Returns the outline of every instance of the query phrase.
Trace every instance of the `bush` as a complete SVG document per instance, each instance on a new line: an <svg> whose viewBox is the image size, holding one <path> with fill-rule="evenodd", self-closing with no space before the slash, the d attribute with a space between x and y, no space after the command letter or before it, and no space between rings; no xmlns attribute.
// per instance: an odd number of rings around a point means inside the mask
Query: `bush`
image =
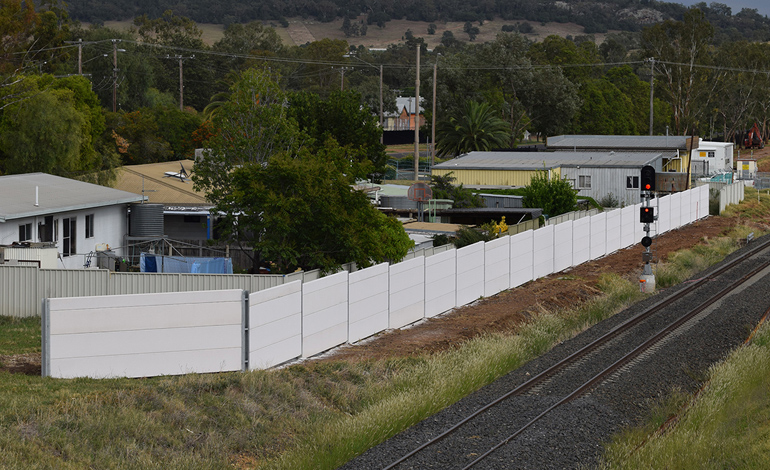
<svg viewBox="0 0 770 470"><path fill-rule="evenodd" d="M603 196L599 201L600 205L605 208L614 208L619 207L620 203L618 198L611 192Z"/></svg>

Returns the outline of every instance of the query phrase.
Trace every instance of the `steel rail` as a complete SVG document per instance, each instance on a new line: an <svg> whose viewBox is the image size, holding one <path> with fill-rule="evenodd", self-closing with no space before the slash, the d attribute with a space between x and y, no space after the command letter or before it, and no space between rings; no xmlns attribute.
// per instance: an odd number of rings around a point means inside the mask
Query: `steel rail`
<svg viewBox="0 0 770 470"><path fill-rule="evenodd" d="M566 396L548 408L509 436L467 465L461 470L468 470L489 456L496 450L509 442L553 410L569 402L585 393L609 376L663 339L679 329L683 325L697 315L736 289L763 270L770 267L770 261L767 261L720 291L694 309L691 310L659 331L643 343L600 372Z"/></svg>
<svg viewBox="0 0 770 470"><path fill-rule="evenodd" d="M770 247L770 238L726 263L708 275L693 282L674 294L656 303L632 318L615 327L600 337L544 370L513 389L509 391L470 414L437 436L427 441L382 469L391 470L423 450L435 444L456 431L465 424L479 415L503 401L513 396L533 387L566 366L574 362L612 339L653 315L671 303L682 298L704 284L750 258Z"/></svg>

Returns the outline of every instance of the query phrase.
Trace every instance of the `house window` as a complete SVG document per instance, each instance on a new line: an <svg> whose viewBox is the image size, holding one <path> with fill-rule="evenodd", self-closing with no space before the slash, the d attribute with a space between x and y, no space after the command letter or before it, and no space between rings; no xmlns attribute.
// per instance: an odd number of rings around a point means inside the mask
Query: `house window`
<svg viewBox="0 0 770 470"><path fill-rule="evenodd" d="M591 176L589 175L579 175L578 178L578 188L581 189L591 189Z"/></svg>
<svg viewBox="0 0 770 470"><path fill-rule="evenodd" d="M85 217L85 238L93 238L94 236L94 214L87 214Z"/></svg>
<svg viewBox="0 0 770 470"><path fill-rule="evenodd" d="M76 254L76 240L77 236L76 223L76 218L67 218L63 219L63 235L62 239L63 243L63 256L68 256Z"/></svg>
<svg viewBox="0 0 770 470"><path fill-rule="evenodd" d="M19 225L19 242L29 241L32 240L33 235L32 234L32 223L23 224Z"/></svg>
<svg viewBox="0 0 770 470"><path fill-rule="evenodd" d="M707 152L707 156L710 160L711 159L715 158L715 151L709 151Z"/></svg>
<svg viewBox="0 0 770 470"><path fill-rule="evenodd" d="M627 181L626 185L627 189L638 189L639 187L639 176L627 176Z"/></svg>
<svg viewBox="0 0 770 470"><path fill-rule="evenodd" d="M45 216L43 220L38 223L38 237L39 241L44 242L54 242L55 232L54 234L55 227L54 220L52 216Z"/></svg>
<svg viewBox="0 0 770 470"><path fill-rule="evenodd" d="M59 229L58 231L59 225L59 220L54 218L53 223L53 240L51 241L57 242L59 239Z"/></svg>

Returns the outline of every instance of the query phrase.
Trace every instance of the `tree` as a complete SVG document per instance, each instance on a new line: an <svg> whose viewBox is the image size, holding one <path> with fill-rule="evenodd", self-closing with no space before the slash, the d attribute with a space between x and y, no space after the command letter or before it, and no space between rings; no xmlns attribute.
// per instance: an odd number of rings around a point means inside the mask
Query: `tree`
<svg viewBox="0 0 770 470"><path fill-rule="evenodd" d="M709 71L695 65L707 65L711 63L708 49L709 43L714 34L714 28L705 18L701 10L693 8L685 13L683 21L667 21L644 29L642 33L643 46L646 56L655 58L660 76L657 80L672 106L675 134L682 135L695 127L704 114L709 98L718 80L711 79Z"/></svg>
<svg viewBox="0 0 770 470"><path fill-rule="evenodd" d="M557 216L575 209L577 201L577 192L566 179L553 178L549 178L547 170L537 171L528 185L523 188L524 206L528 208L542 208L544 214L550 217Z"/></svg>
<svg viewBox="0 0 770 470"><path fill-rule="evenodd" d="M575 117L572 128L575 134L624 135L637 135L638 130L632 117L633 106L630 99L607 79L588 80L580 90L580 95L583 105Z"/></svg>
<svg viewBox="0 0 770 470"><path fill-rule="evenodd" d="M327 99L323 99L316 94L308 92L290 93L288 101L288 114L298 125L300 130L315 140L311 145L318 146L325 145L328 139L332 138L340 145L348 148L347 152L355 164L352 168L356 177L362 177L373 174L377 178L384 174L387 158L384 145L380 143L381 130L379 126L379 119L366 107L362 107L360 95L353 91L336 91L331 93Z"/></svg>
<svg viewBox="0 0 770 470"><path fill-rule="evenodd" d="M486 103L480 103L468 101L465 106L463 115L459 117L450 117L449 121L444 121L437 126L437 151L439 155L450 155L455 156L472 151L483 151L506 146L510 138L510 132L507 124L503 120L496 116L493 109Z"/></svg>
<svg viewBox="0 0 770 470"><path fill-rule="evenodd" d="M397 220L386 216L372 206L365 194L351 189L348 162L341 147L330 141L326 147L314 152L304 149L295 155L281 153L270 157L266 165L248 164L233 169L229 176L231 190L217 205L216 210L223 215L222 231L224 236L234 242L247 245L253 249L254 269L270 264L279 272L288 273L300 268L307 270L316 268L330 273L346 262L356 262L360 268L380 262L402 260L413 244Z"/></svg>
<svg viewBox="0 0 770 470"><path fill-rule="evenodd" d="M82 77L72 77L57 79L49 75L22 78L14 85L2 89L2 95L9 94L19 98L4 108L0 122L0 165L9 173L43 172L71 177L113 168L115 163L111 158L111 154L103 155L96 150L102 148L101 136L105 129L104 117L96 96L91 90L89 81Z"/></svg>

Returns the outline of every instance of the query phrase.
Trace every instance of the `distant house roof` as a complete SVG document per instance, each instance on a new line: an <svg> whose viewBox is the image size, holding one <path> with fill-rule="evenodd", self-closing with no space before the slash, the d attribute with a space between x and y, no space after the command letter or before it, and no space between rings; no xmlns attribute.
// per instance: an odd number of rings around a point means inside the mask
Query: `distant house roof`
<svg viewBox="0 0 770 470"><path fill-rule="evenodd" d="M415 97L396 97L396 107L397 109L395 113L385 113L386 116L391 117L399 116L404 108L409 115L414 114L414 107ZM421 105L419 108L420 113L424 112L424 107ZM424 100L421 96L421 104Z"/></svg>
<svg viewBox="0 0 770 470"><path fill-rule="evenodd" d="M602 135L561 135L557 136L548 137L547 142L547 147L554 150L565 149L585 149L638 150L686 150L688 137L684 136L624 136Z"/></svg>
<svg viewBox="0 0 770 470"><path fill-rule="evenodd" d="M548 170L563 167L583 166L588 167L640 167L662 157L662 152L598 152L584 151L576 152L572 151L540 152L491 152L475 151L454 159L436 165L432 168L446 170L517 170L521 171Z"/></svg>
<svg viewBox="0 0 770 470"><path fill-rule="evenodd" d="M206 201L205 194L194 189L190 176L192 174L194 162L190 159L177 161L148 164L124 166L118 170L118 175L114 187L121 190L145 195L149 203L158 203L167 206L200 206L211 207L211 204Z"/></svg>
<svg viewBox="0 0 770 470"><path fill-rule="evenodd" d="M77 210L138 202L143 199L140 195L70 179L43 173L31 173L27 174L0 176L0 223L9 220Z"/></svg>

